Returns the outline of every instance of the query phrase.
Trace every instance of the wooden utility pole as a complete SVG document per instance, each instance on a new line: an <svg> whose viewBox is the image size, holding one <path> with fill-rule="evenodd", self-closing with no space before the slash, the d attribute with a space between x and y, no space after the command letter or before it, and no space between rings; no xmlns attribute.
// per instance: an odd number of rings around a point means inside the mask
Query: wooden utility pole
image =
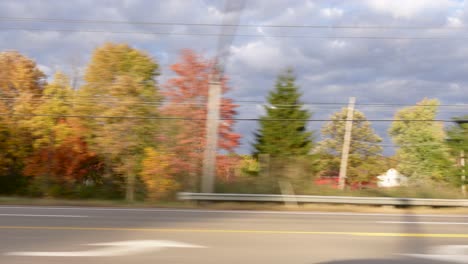
<svg viewBox="0 0 468 264"><path fill-rule="evenodd" d="M230 25L227 27L220 27L221 31L219 37L217 45L217 53L214 66L214 73L209 76L209 84L206 129L206 146L204 152L201 185L201 192L206 193L212 193L214 190L214 186L216 175L216 160L218 144L218 134L220 115L221 91L221 80L228 55L229 55L229 47L232 42L239 23L240 15L245 5L245 0L227 0L225 3L225 10L224 14L230 14L223 17L223 25Z"/></svg>
<svg viewBox="0 0 468 264"><path fill-rule="evenodd" d="M201 191L204 193L212 193L214 190L214 183L216 175L216 158L218 142L218 134L220 114L221 86L218 73L210 75L208 97L206 129L206 146L204 151L204 155L202 173L202 180Z"/></svg>
<svg viewBox="0 0 468 264"><path fill-rule="evenodd" d="M461 175L461 181L462 181L461 185L461 189L463 196L466 196L466 187L465 183L466 179L465 162L465 154L464 150L461 150L460 153L460 157Z"/></svg>
<svg viewBox="0 0 468 264"><path fill-rule="evenodd" d="M127 175L126 196L126 200L129 202L134 202L135 198L134 199L135 187L135 176L132 172L131 174Z"/></svg>
<svg viewBox="0 0 468 264"><path fill-rule="evenodd" d="M343 145L342 149L342 153L340 166L339 177L339 189L344 190L346 183L347 174L348 160L352 132L353 120L354 109L356 98L354 97L350 97L347 111L347 115L345 127L345 132Z"/></svg>

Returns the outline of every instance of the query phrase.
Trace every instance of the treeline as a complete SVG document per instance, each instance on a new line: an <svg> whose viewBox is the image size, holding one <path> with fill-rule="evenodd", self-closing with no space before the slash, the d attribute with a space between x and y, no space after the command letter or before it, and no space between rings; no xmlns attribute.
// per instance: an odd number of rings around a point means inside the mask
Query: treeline
<svg viewBox="0 0 468 264"><path fill-rule="evenodd" d="M376 176L383 174L389 169L394 168L409 178L410 189L428 189L435 193L437 187L450 189L462 185L466 168L461 166L461 156L468 152L468 115L456 118L447 126L436 118L441 103L436 99L425 98L413 106L403 107L395 113L388 132L397 153L391 157L383 155L383 148L382 139L374 130L362 111L353 110L353 121L346 181L347 185L359 188L376 182ZM295 191L302 194L317 191L312 181L319 177L338 177L339 172L348 111L347 107L333 114L321 129L320 141L316 142L317 134L307 129L307 120L314 121L312 113L306 110L304 103L300 101L301 94L295 82L295 77L290 69L278 77L275 88L270 92L267 98L268 103L265 107L265 115L259 119L260 129L257 131L254 156L259 163L259 175L265 177L259 183L261 187L255 191L273 193L281 193L281 182L290 183ZM373 107L384 106L378 104Z"/></svg>
<svg viewBox="0 0 468 264"><path fill-rule="evenodd" d="M197 178L200 174L204 143L204 123L209 74L212 68L212 62L190 51L183 51L178 62L171 66L174 76L163 85L157 84L156 79L159 75L159 65L149 54L126 45L108 43L96 49L85 71L82 86L75 90L70 87L70 80L62 73L58 72L49 83L34 61L16 52L2 52L0 56L0 106L1 110L0 123L0 188L2 193L41 196L116 198L152 198L157 199L171 196L175 191L181 189L195 190L198 185ZM223 98L222 117L228 120L221 124L219 149L231 154L239 143L240 136L232 132L235 106L229 98ZM231 162L228 156L219 156L220 175ZM223 81L224 94L230 88Z"/></svg>
<svg viewBox="0 0 468 264"><path fill-rule="evenodd" d="M206 59L190 50L183 51L178 61L171 66L172 73L163 85L157 82L160 71L157 61L148 54L124 44L107 43L95 50L84 72L83 85L74 89L68 76L58 71L49 83L34 61L15 51L0 52L0 194L50 197L121 199L171 199L177 191L198 191L205 145L205 124L209 79L214 69L212 60ZM334 114L321 130L323 140L316 142L317 135L307 128L307 120L313 119L312 114L305 109L292 70L287 70L278 77L275 88L269 94L264 116L260 118L253 155L239 155L234 152L239 145L240 135L233 131L237 105L224 95L229 91L226 78L221 81L223 94L221 105L217 167L217 191L278 193L282 182L290 182L298 193L305 193L316 177L337 175L347 109ZM368 181L392 167L396 167L416 182L433 182L460 185L460 168L456 166L458 153L467 149L467 126L461 122L448 130L435 120L439 104L437 100L424 99L417 105L399 110L389 132L398 148L397 156L388 158L382 155L381 139L373 130L363 113L355 110L353 127L348 178L349 183Z"/></svg>

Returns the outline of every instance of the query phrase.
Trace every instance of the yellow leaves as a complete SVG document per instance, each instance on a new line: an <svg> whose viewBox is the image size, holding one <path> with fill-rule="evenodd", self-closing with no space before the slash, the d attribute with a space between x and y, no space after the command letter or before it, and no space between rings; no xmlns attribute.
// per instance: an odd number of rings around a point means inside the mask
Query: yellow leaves
<svg viewBox="0 0 468 264"><path fill-rule="evenodd" d="M14 104L12 108L14 114L23 115L28 115L32 113L35 106L34 99L34 94L27 92L21 92L15 99L15 100ZM28 119L26 118L20 117L17 119Z"/></svg>
<svg viewBox="0 0 468 264"><path fill-rule="evenodd" d="M15 51L0 52L0 88L2 92L6 92L10 95L17 95L21 92L29 92L36 95L40 94L42 85L44 82L45 76L37 67L34 61L26 57Z"/></svg>
<svg viewBox="0 0 468 264"><path fill-rule="evenodd" d="M141 178L145 184L147 188L148 194L148 198L152 200L156 200L165 198L169 196L179 189L180 187L179 183L173 178L173 173L171 160L174 156L173 154L162 151L158 151L153 148L145 148L145 157L142 162Z"/></svg>
<svg viewBox="0 0 468 264"><path fill-rule="evenodd" d="M258 161L256 159L249 155L243 155L239 167L240 167L242 171L244 171L248 173L258 173L260 170L260 165Z"/></svg>
<svg viewBox="0 0 468 264"><path fill-rule="evenodd" d="M158 66L154 60L146 53L135 49L126 44L106 43L94 51L92 58L85 75L86 82L90 84L106 84L113 81L116 76L127 75L134 77L139 77L146 81L147 80L151 80L158 74L157 70ZM89 87L92 89L97 89L94 87ZM97 87L101 89L104 87Z"/></svg>
<svg viewBox="0 0 468 264"><path fill-rule="evenodd" d="M60 145L63 140L69 136L70 130L64 121L66 118L59 118L55 116L68 115L72 112L73 92L69 84L69 80L63 73L56 73L52 82L46 86L43 92L43 96L40 100L41 104L30 110L33 114L38 115L25 122L30 129L35 138L34 147L38 149L45 146Z"/></svg>

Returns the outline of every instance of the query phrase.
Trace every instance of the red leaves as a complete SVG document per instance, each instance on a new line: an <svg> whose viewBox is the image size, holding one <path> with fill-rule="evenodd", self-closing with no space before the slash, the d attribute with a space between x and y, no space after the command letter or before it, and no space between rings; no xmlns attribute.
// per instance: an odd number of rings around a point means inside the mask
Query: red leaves
<svg viewBox="0 0 468 264"><path fill-rule="evenodd" d="M217 177L225 182L229 182L234 180L236 175L236 171L239 167L241 162L241 158L239 156L235 155L219 155L217 158Z"/></svg>
<svg viewBox="0 0 468 264"><path fill-rule="evenodd" d="M83 178L93 170L98 169L99 163L96 154L87 150L87 144L82 139L76 138L67 143L65 143L57 147L51 147L43 148L35 152L28 160L24 172L26 175L33 176L38 176L47 175L52 177L61 182L73 182L82 180Z"/></svg>
<svg viewBox="0 0 468 264"><path fill-rule="evenodd" d="M205 59L191 50L183 50L181 55L180 62L172 65L171 68L177 75L176 77L169 79L164 88L163 94L169 102L163 109L164 114L176 117L180 117L192 119L205 119L207 114L208 89L209 85L209 76L213 69L213 62ZM205 138L206 130L205 120L178 121L176 140L171 147L172 152L177 154L176 160L179 166L191 170L192 172L200 170L206 142ZM240 135L233 132L234 120L221 120L219 126L219 141L218 145L219 149L225 150L231 153L239 144ZM235 110L237 106L229 98L222 98L220 116L224 119L231 119L237 114ZM224 94L229 90L226 78L222 79L222 90ZM222 167L231 163L227 162L224 158L219 158L218 166Z"/></svg>
<svg viewBox="0 0 468 264"><path fill-rule="evenodd" d="M82 135L84 128L78 123L68 123L64 120L60 120L61 123L67 123L72 130L71 134L58 145L51 145L37 150L27 159L24 171L25 175L32 176L48 176L54 178L57 182L70 183L83 180L89 174L102 172L102 165L99 160L97 154L90 150Z"/></svg>

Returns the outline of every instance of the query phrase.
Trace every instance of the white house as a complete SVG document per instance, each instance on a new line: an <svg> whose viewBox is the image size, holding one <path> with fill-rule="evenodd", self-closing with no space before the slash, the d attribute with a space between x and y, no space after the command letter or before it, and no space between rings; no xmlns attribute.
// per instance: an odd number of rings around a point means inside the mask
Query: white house
<svg viewBox="0 0 468 264"><path fill-rule="evenodd" d="M408 181L407 177L401 174L396 170L392 168L393 169L390 169L385 173L381 175L377 176L378 181L377 183L378 187L388 188L391 187L397 187L406 185Z"/></svg>

